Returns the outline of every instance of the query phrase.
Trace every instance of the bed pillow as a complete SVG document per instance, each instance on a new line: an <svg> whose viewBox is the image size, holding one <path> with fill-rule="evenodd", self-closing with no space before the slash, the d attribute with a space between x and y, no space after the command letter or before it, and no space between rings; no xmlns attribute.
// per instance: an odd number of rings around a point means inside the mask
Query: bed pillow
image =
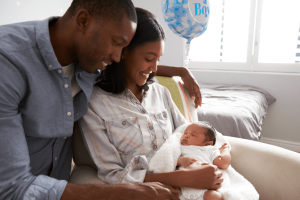
<svg viewBox="0 0 300 200"><path fill-rule="evenodd" d="M197 109L198 121L209 121L218 131L224 135L248 139L257 140L259 139L261 135L263 120L266 116L269 106L277 100L273 96L264 90L256 87L244 85L221 85L200 83L202 98L202 107Z"/></svg>

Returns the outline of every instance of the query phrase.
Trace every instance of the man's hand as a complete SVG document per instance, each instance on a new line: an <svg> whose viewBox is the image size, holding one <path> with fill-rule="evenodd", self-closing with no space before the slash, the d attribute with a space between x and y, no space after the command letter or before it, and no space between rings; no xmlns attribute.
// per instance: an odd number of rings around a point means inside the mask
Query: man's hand
<svg viewBox="0 0 300 200"><path fill-rule="evenodd" d="M100 200L129 200L127 199L134 200L179 200L179 196L180 190L157 182L147 182L149 183L130 184L108 185L80 185L68 183L60 200L91 200L95 199Z"/></svg>
<svg viewBox="0 0 300 200"><path fill-rule="evenodd" d="M199 85L198 84L196 80L193 76L191 72L187 69L185 69L186 71L181 77L182 81L184 82L184 86L186 87L192 100L194 100L195 104L195 108L197 108L199 105L201 108L202 102L202 98Z"/></svg>
<svg viewBox="0 0 300 200"><path fill-rule="evenodd" d="M185 168L189 167L190 165L197 161L195 158L191 157L179 157L178 162L177 164L183 166Z"/></svg>
<svg viewBox="0 0 300 200"><path fill-rule="evenodd" d="M181 180L184 181L184 186L199 189L215 189L213 190L220 188L223 181L222 177L221 179L222 174L219 170L218 172L218 167L214 165L211 165L207 163L194 162L194 163L190 165L187 169L184 169L185 177Z"/></svg>

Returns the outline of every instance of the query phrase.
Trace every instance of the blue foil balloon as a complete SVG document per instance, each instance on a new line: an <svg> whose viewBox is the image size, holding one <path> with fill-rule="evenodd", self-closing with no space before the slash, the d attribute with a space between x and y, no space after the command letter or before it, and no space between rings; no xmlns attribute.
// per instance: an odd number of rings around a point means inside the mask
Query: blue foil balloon
<svg viewBox="0 0 300 200"><path fill-rule="evenodd" d="M183 38L187 39L187 55L188 57L189 47L192 39L197 37L203 34L207 30L207 26L210 14L210 9L209 0L162 0L162 10L164 18L170 29L176 34Z"/></svg>

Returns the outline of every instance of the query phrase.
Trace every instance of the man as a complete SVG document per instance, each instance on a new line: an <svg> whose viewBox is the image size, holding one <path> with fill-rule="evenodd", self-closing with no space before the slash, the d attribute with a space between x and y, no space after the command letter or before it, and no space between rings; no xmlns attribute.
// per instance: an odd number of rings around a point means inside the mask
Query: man
<svg viewBox="0 0 300 200"><path fill-rule="evenodd" d="M134 6L130 0L75 0L62 18L50 18L43 21L19 23L0 27L0 66L1 70L0 79L0 139L0 199L47 199L51 200L66 199L177 199L179 191L169 186L158 183L126 184L112 186L86 185L77 185L68 183L72 154L72 138L73 124L86 112L89 98L92 92L92 88L99 75L98 69L104 70L108 64L114 61L119 63L122 49L129 44L136 30L136 16ZM159 67L158 75L182 75L190 89L190 95L196 94L196 106L201 103L199 88L185 68L172 68L172 74L169 72L171 67ZM212 166L206 166L187 173L195 175L206 180L202 187L218 188L222 180Z"/></svg>

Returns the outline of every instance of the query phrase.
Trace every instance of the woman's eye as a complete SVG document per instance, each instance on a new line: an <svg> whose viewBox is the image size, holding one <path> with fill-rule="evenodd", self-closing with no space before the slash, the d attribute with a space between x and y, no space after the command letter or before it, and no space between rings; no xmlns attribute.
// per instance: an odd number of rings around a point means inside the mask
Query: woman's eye
<svg viewBox="0 0 300 200"><path fill-rule="evenodd" d="M144 59L148 62L150 62L153 61L146 58Z"/></svg>

